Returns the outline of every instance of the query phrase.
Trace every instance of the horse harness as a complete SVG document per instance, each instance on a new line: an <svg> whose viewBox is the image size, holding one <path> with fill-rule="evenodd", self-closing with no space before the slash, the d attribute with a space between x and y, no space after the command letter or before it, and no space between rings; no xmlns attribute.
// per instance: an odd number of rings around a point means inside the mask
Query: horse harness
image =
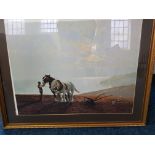
<svg viewBox="0 0 155 155"><path fill-rule="evenodd" d="M64 89L67 90L68 88L67 84L65 83L63 83L59 80L57 80L58 84L57 91L60 91Z"/></svg>

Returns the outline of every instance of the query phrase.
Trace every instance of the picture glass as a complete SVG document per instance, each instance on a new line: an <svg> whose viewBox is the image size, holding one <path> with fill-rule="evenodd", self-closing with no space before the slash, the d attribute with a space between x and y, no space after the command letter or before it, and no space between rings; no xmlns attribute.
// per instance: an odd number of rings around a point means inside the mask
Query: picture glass
<svg viewBox="0 0 155 155"><path fill-rule="evenodd" d="M14 20L8 19L4 21L7 44L12 80L12 84L14 91L14 95L16 115L65 114L97 114L101 113L106 114L129 114L133 112L138 63L140 49L140 45L142 25L142 20L49 20Z"/></svg>

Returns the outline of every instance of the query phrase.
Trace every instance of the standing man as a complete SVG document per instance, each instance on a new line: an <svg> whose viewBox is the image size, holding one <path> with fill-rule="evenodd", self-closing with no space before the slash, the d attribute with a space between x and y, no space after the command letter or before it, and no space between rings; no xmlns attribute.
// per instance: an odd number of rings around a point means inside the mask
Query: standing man
<svg viewBox="0 0 155 155"><path fill-rule="evenodd" d="M38 100L42 102L43 93L43 90L40 80L38 83L38 87L40 95L40 100Z"/></svg>

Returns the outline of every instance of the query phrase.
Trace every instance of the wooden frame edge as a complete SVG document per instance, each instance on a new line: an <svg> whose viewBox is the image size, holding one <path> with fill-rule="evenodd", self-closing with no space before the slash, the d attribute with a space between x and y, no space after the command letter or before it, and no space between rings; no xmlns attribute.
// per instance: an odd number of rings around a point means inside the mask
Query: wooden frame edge
<svg viewBox="0 0 155 155"><path fill-rule="evenodd" d="M36 123L8 123L5 127L4 125L4 129L15 129L20 128L18 129L26 128L24 129L29 128L77 128L90 127L94 128L95 127L119 127L136 126L145 126L145 123L142 121L138 122L115 122L115 126L114 123L108 123L110 122L105 123L101 122L102 123L91 122L93 123L72 123L74 122L69 123L65 124L67 123L56 124L58 123L53 124L55 123L44 123L46 124Z"/></svg>
<svg viewBox="0 0 155 155"><path fill-rule="evenodd" d="M8 119L6 106L5 103L5 99L3 93L3 88L1 74L0 77L0 100L1 104L0 105L0 109L2 114L3 124L4 129L8 129L27 128L71 128L90 127L117 127L136 126L145 126L146 124L147 116L149 101L150 92L151 88L152 74L155 57L155 20L153 20L153 24L151 42L150 47L151 53L149 56L148 60L147 69L147 75L146 77L147 81L145 85L145 93L143 102L142 121L123 122L113 122L115 123L109 122L96 122L84 123L78 122L80 123L73 122L61 123L9 123Z"/></svg>
<svg viewBox="0 0 155 155"><path fill-rule="evenodd" d="M142 116L142 120L146 125L148 111L150 96L151 86L153 74L154 65L155 63L154 64L155 58L155 18L153 21L152 33L151 40L150 49L151 53L150 51L151 54L149 55L147 69L147 73L145 88L144 100L143 105L144 105L143 108Z"/></svg>
<svg viewBox="0 0 155 155"><path fill-rule="evenodd" d="M2 82L1 73L0 74L0 110L2 118L3 127L5 128L5 126L7 126L9 122L7 113L7 109L6 108L4 95L3 90Z"/></svg>

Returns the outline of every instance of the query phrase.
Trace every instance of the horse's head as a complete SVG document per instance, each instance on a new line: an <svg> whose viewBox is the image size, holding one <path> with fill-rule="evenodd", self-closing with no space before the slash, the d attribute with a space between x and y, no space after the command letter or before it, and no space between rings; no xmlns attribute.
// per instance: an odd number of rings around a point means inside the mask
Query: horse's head
<svg viewBox="0 0 155 155"><path fill-rule="evenodd" d="M49 75L45 75L42 79L43 85L45 85L45 84L53 81L55 79Z"/></svg>

